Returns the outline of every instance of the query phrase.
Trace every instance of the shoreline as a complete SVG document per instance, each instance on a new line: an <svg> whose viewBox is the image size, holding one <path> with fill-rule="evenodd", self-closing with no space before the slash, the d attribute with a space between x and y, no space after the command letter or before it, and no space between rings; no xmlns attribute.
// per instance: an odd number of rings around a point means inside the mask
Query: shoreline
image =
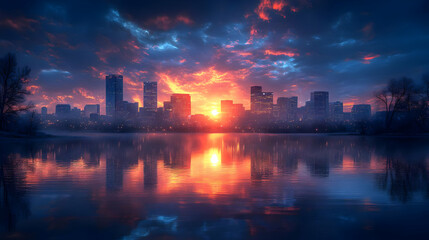
<svg viewBox="0 0 429 240"><path fill-rule="evenodd" d="M41 131L33 135L27 135L19 133L9 132L0 132L0 140L36 140L43 139L66 138L71 138L88 137L100 135L114 135L137 134L262 134L285 135L292 135L335 136L346 136L369 137L401 138L425 138L429 137L429 133L415 134L407 134L389 133L365 135L357 132L325 132L321 133L307 132L260 132L237 132L229 131L221 132L199 131L163 131L143 132L135 131L125 132L103 131Z"/></svg>

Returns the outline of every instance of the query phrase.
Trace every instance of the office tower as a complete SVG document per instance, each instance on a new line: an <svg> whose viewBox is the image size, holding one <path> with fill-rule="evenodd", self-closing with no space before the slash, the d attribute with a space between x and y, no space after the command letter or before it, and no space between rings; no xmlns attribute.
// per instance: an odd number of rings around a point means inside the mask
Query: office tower
<svg viewBox="0 0 429 240"><path fill-rule="evenodd" d="M262 93L262 87L260 86L251 86L251 111L252 113L256 113L259 112L260 108L260 96Z"/></svg>
<svg viewBox="0 0 429 240"><path fill-rule="evenodd" d="M273 109L273 93L271 92L262 92L262 87L260 86L252 86L251 89L251 112L255 114L271 114Z"/></svg>
<svg viewBox="0 0 429 240"><path fill-rule="evenodd" d="M43 117L47 117L46 116L48 113L47 107L42 107L41 110L41 114Z"/></svg>
<svg viewBox="0 0 429 240"><path fill-rule="evenodd" d="M119 105L117 112L120 113L120 117L124 118L128 118L136 116L138 112L138 102L132 103L131 103L127 101L122 101Z"/></svg>
<svg viewBox="0 0 429 240"><path fill-rule="evenodd" d="M315 120L324 120L328 118L329 114L329 93L325 91L316 91L311 93L311 101L310 99L311 105L310 105L312 117Z"/></svg>
<svg viewBox="0 0 429 240"><path fill-rule="evenodd" d="M221 100L221 111L222 117L228 117L232 115L234 106L233 101L234 100Z"/></svg>
<svg viewBox="0 0 429 240"><path fill-rule="evenodd" d="M89 118L91 114L96 114L100 115L100 105L98 104L89 104L84 106L84 116L87 118Z"/></svg>
<svg viewBox="0 0 429 240"><path fill-rule="evenodd" d="M292 121L297 119L298 101L298 96L294 96L289 98L287 97L279 97L277 100L277 106L279 113L279 118L282 120Z"/></svg>
<svg viewBox="0 0 429 240"><path fill-rule="evenodd" d="M170 120L172 117L172 106L170 101L164 101L163 104L163 118L166 119Z"/></svg>
<svg viewBox="0 0 429 240"><path fill-rule="evenodd" d="M352 114L352 118L354 121L358 121L369 120L371 116L371 105L367 104L359 104L357 105L353 105L351 113Z"/></svg>
<svg viewBox="0 0 429 240"><path fill-rule="evenodd" d="M156 111L157 109L157 82L144 82L144 97L143 95L144 103L144 109L147 111Z"/></svg>
<svg viewBox="0 0 429 240"><path fill-rule="evenodd" d="M115 116L116 110L117 112L123 100L123 76L121 75L116 75L113 74L106 76L106 115L109 116Z"/></svg>
<svg viewBox="0 0 429 240"><path fill-rule="evenodd" d="M224 119L228 119L235 118L239 117L243 115L245 111L243 104L234 104L232 100L221 100L221 117Z"/></svg>
<svg viewBox="0 0 429 240"><path fill-rule="evenodd" d="M273 93L271 92L262 92L262 95L260 96L261 100L261 106L260 113L263 114L271 114L273 109Z"/></svg>
<svg viewBox="0 0 429 240"><path fill-rule="evenodd" d="M57 118L65 118L70 117L71 111L71 106L68 104L57 104L55 109L55 114Z"/></svg>
<svg viewBox="0 0 429 240"><path fill-rule="evenodd" d="M188 119L188 118L191 114L191 96L188 94L173 94L170 99L172 111L172 116L173 120L180 121L184 121Z"/></svg>
<svg viewBox="0 0 429 240"><path fill-rule="evenodd" d="M335 101L337 102L331 102L329 105L329 109L330 119L333 121L340 121L344 120L343 107L343 103L339 101Z"/></svg>
<svg viewBox="0 0 429 240"><path fill-rule="evenodd" d="M71 117L77 119L82 117L82 113L81 109L80 109L76 107L74 107L71 111Z"/></svg>

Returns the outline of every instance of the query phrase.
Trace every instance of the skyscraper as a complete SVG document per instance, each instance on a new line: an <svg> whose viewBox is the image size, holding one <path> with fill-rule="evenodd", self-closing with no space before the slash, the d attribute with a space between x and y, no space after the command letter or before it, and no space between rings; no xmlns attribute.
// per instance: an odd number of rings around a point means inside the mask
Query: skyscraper
<svg viewBox="0 0 429 240"><path fill-rule="evenodd" d="M57 118L66 118L70 117L71 113L71 106L68 104L57 104L55 109L55 114Z"/></svg>
<svg viewBox="0 0 429 240"><path fill-rule="evenodd" d="M339 101L335 101L337 102L331 102L329 105L330 119L333 121L340 121L344 120L343 107L343 103Z"/></svg>
<svg viewBox="0 0 429 240"><path fill-rule="evenodd" d="M251 86L251 111L252 113L256 113L259 111L260 107L260 96L262 92L262 87L260 86Z"/></svg>
<svg viewBox="0 0 429 240"><path fill-rule="evenodd" d="M356 104L358 105L353 105L351 112L352 116L352 118L354 121L358 121L369 120L371 116L371 105L367 104Z"/></svg>
<svg viewBox="0 0 429 240"><path fill-rule="evenodd" d="M273 93L271 92L262 92L261 97L260 95L261 103L261 107L259 113L262 114L271 114L273 109Z"/></svg>
<svg viewBox="0 0 429 240"><path fill-rule="evenodd" d="M273 109L273 93L271 92L262 92L262 87L260 86L251 86L251 112L255 114L271 114Z"/></svg>
<svg viewBox="0 0 429 240"><path fill-rule="evenodd" d="M188 94L173 94L170 99L172 111L172 118L177 121L185 121L191 114L191 96Z"/></svg>
<svg viewBox="0 0 429 240"><path fill-rule="evenodd" d="M106 77L106 115L109 116L115 116L115 113L118 111L123 100L123 76L121 75L116 75L112 74L107 76Z"/></svg>
<svg viewBox="0 0 429 240"><path fill-rule="evenodd" d="M298 96L294 96L289 98L287 97L279 97L277 100L277 104L279 111L279 116L281 120L287 120L289 121L296 120L297 116L298 104Z"/></svg>
<svg viewBox="0 0 429 240"><path fill-rule="evenodd" d="M323 91L316 91L311 93L311 101L310 99L311 105L311 109L310 113L315 120L322 120L326 119L329 115L329 92Z"/></svg>
<svg viewBox="0 0 429 240"><path fill-rule="evenodd" d="M221 116L224 120L226 119L230 119L239 117L243 115L245 111L243 104L235 104L234 105L233 100L221 100Z"/></svg>
<svg viewBox="0 0 429 240"><path fill-rule="evenodd" d="M144 82L144 97L143 95L144 101L144 109L147 111L156 111L157 109L157 82Z"/></svg>
<svg viewBox="0 0 429 240"><path fill-rule="evenodd" d="M41 110L41 115L45 117L48 113L47 107L42 107Z"/></svg>

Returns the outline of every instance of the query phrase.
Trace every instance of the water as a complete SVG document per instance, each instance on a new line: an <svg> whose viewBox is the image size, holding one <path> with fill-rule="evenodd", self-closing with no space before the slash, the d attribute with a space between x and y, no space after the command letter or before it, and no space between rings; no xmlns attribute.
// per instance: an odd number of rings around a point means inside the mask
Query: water
<svg viewBox="0 0 429 240"><path fill-rule="evenodd" d="M0 203L0 238L29 239L172 239L283 239L287 238L312 239L369 239L392 238L427 239L429 232L429 138L397 138L309 135L228 134L94 134L85 136L36 140L1 140Z"/></svg>

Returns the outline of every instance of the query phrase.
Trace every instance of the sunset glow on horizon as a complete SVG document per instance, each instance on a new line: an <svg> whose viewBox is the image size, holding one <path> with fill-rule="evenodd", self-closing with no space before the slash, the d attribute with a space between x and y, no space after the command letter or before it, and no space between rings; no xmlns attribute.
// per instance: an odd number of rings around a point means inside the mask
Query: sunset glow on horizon
<svg viewBox="0 0 429 240"><path fill-rule="evenodd" d="M392 77L408 76L418 79L429 66L416 52L420 48L422 56L428 51L426 42L420 34L419 15L411 12L425 8L417 3L409 9L410 15L403 15L401 4L391 3L388 16L382 4L366 5L360 2L342 2L340 7L332 8L329 2L320 2L287 0L252 0L210 4L204 1L197 4L186 1L182 4L174 2L165 5L156 3L111 4L87 3L88 12L76 11L78 3L36 1L25 6L9 4L10 13L2 12L0 19L0 53L11 51L17 54L19 62L32 67L31 82L27 89L33 94L29 98L38 110L44 106L48 107L48 112L53 114L56 104L70 104L81 109L87 104L100 104L101 114L105 114L105 75L120 74L124 76L124 101L136 102L143 108L143 81L158 81L158 108L174 93L186 93L191 95L192 114L203 114L214 117L210 111L223 100L232 100L250 109L249 87L254 85L263 86L266 91L274 92L274 98L298 96L298 106L304 106L312 91L329 91L331 99L344 102L346 107L352 104L374 104L373 91L385 86L385 82ZM404 23L408 28L401 28Z"/></svg>

